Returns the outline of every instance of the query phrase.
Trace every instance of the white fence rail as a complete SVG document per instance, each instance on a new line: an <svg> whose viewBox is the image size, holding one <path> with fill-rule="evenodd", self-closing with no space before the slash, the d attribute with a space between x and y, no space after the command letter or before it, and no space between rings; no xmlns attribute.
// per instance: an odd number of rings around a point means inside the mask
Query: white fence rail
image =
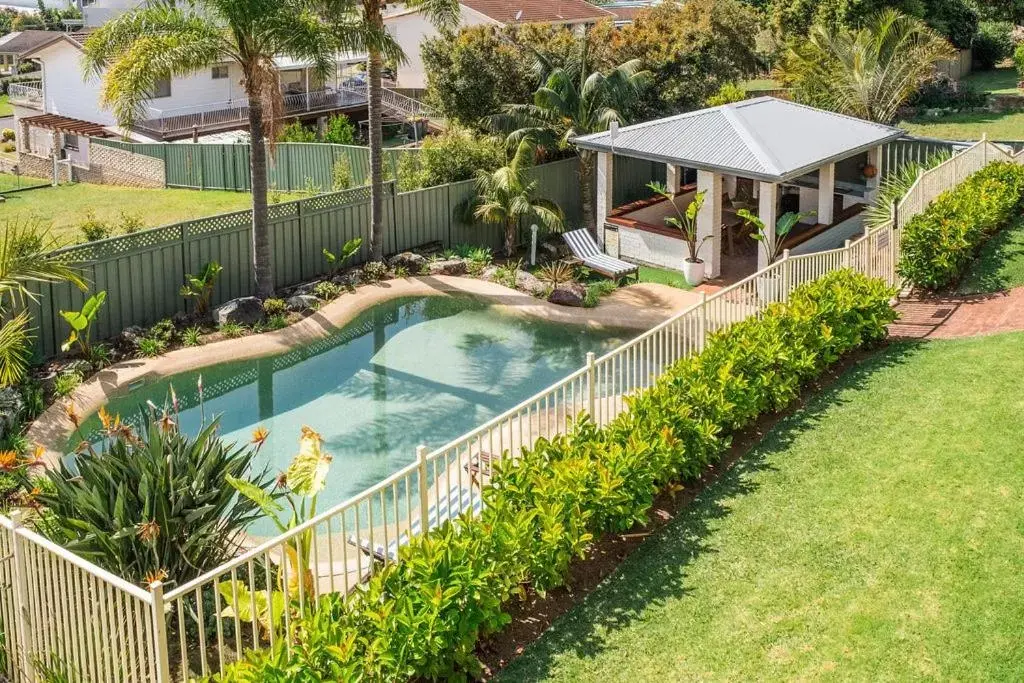
<svg viewBox="0 0 1024 683"><path fill-rule="evenodd" d="M586 366L471 432L429 453L421 447L410 464L381 482L282 535L268 540L252 539L248 550L228 563L165 593L159 584L147 591L126 582L0 516L0 626L6 635L7 674L15 683L34 681L32 666L53 656L90 681L172 681L217 672L247 649L269 647L286 635L295 616L330 593L348 593L397 557L397 549L411 537L462 511L478 511L490 463L561 432L569 419L586 410L599 425L606 425L625 408L625 397L650 386L672 363L702 349L709 334L760 313L772 302L785 301L794 288L845 266L895 284L901 224L890 222L839 249L785 258L743 280L717 292L600 358L589 356ZM963 152L970 155L947 168L924 175L895 210L901 221L921 210L948 183L960 182L983 159L1003 159L983 142ZM272 605L286 594L292 609L253 610L245 617L226 608L253 595L255 604Z"/></svg>
<svg viewBox="0 0 1024 683"><path fill-rule="evenodd" d="M7 91L10 103L16 105L39 109L43 104L43 93L41 81L29 81L25 82L12 83L7 86Z"/></svg>

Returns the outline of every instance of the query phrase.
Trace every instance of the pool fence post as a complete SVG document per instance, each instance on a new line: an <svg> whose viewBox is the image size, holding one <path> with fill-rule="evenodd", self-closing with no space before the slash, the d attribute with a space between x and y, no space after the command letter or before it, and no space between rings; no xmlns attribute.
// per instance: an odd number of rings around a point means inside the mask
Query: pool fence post
<svg viewBox="0 0 1024 683"><path fill-rule="evenodd" d="M168 643L165 616L165 605L162 582L158 580L149 585L151 601L151 613L153 633L153 654L155 658L156 672L156 683L171 683Z"/></svg>
<svg viewBox="0 0 1024 683"><path fill-rule="evenodd" d="M781 300L784 302L788 301L792 277L790 259L790 249L784 249L782 257L782 283Z"/></svg>
<svg viewBox="0 0 1024 683"><path fill-rule="evenodd" d="M25 553L21 536L23 511L13 510L10 516L12 527L11 541L12 579L14 591L15 618L16 622L15 629L17 646L20 651L21 667L26 680L35 680L35 666L32 654L34 649L31 643L34 637L29 601L29 588L27 580L27 570Z"/></svg>
<svg viewBox="0 0 1024 683"><path fill-rule="evenodd" d="M701 351L704 349L707 330L707 308L706 304L707 300L707 293L704 291L700 291L700 312L699 319L698 342L698 350Z"/></svg>
<svg viewBox="0 0 1024 683"><path fill-rule="evenodd" d="M597 424L595 409L596 398L595 377L595 356L594 352L588 352L586 358L588 396L588 416Z"/></svg>
<svg viewBox="0 0 1024 683"><path fill-rule="evenodd" d="M427 480L427 446L420 444L416 449L416 455L418 471L421 523L421 529L426 529L427 522L429 518L428 489Z"/></svg>

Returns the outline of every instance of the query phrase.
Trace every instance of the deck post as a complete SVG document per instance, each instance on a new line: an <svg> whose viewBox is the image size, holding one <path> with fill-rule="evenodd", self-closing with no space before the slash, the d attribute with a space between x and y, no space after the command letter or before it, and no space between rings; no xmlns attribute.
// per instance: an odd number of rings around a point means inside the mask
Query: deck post
<svg viewBox="0 0 1024 683"><path fill-rule="evenodd" d="M597 152L597 158L596 219L596 240L603 251L605 247L605 221L613 209L614 167L614 157L612 153L604 152Z"/></svg>
<svg viewBox="0 0 1024 683"><path fill-rule="evenodd" d="M416 449L416 456L418 472L419 494L420 500L421 528L426 529L429 516L428 489L427 480L427 446L420 444Z"/></svg>
<svg viewBox="0 0 1024 683"><path fill-rule="evenodd" d="M835 188L835 165L834 162L825 165L819 169L819 175L817 197L817 215L816 222L826 225L831 225L833 221L833 212Z"/></svg>
<svg viewBox="0 0 1024 683"><path fill-rule="evenodd" d="M779 184L761 181L759 197L759 217L764 225L765 239L770 250L774 248L776 223L778 219L778 204ZM769 266L764 248L758 250L758 270L763 270Z"/></svg>
<svg viewBox="0 0 1024 683"><path fill-rule="evenodd" d="M705 198L697 217L697 233L698 241L701 245L706 238L710 238L699 254L706 264L705 269L707 278L712 279L720 276L721 266L722 201L722 175L710 171L698 170L697 175L697 192L705 192Z"/></svg>
<svg viewBox="0 0 1024 683"><path fill-rule="evenodd" d="M595 413L596 401L595 372L595 356L594 352L588 352L586 358L587 380L587 388L588 414L595 424L597 424L596 411Z"/></svg>

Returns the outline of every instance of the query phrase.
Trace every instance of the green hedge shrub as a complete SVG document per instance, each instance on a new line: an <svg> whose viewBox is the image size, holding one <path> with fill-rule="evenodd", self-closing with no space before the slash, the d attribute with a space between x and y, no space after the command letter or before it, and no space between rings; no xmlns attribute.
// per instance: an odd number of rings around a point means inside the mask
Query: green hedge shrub
<svg viewBox="0 0 1024 683"><path fill-rule="evenodd" d="M926 210L909 221L903 228L901 252L897 273L915 286L933 290L945 288L957 282L983 242L1009 222L1020 211L1024 197L1024 167L1010 162L999 162L990 164L967 178L963 183L939 196Z"/></svg>
<svg viewBox="0 0 1024 683"><path fill-rule="evenodd" d="M401 563L386 566L353 596L325 595L318 609L297 623L296 645L250 654L218 679L224 681L295 681L460 679L480 673L474 652L480 638L500 630L509 620L502 607L531 587L541 592L564 584L572 558L582 557L595 536L645 523L657 491L670 482L695 478L729 446L731 435L766 411L780 410L794 399L803 385L851 350L882 339L895 315L888 303L895 291L879 281L848 270L835 272L793 291L788 303L772 305L761 318L747 320L711 337L702 353L676 363L651 388L630 399L630 409L601 430L584 415L565 435L539 441L517 459L496 464L492 484L482 492L487 504L480 517L449 524L401 549Z"/></svg>

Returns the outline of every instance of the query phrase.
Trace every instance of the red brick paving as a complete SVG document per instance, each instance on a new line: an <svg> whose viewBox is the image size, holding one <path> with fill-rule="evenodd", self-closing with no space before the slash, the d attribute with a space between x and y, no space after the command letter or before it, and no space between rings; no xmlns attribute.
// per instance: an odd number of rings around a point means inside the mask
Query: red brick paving
<svg viewBox="0 0 1024 683"><path fill-rule="evenodd" d="M919 339L967 337L1009 331L1024 330L1024 287L994 294L967 296L952 296L912 295L900 301L896 309L902 316L889 327L892 337Z"/></svg>

